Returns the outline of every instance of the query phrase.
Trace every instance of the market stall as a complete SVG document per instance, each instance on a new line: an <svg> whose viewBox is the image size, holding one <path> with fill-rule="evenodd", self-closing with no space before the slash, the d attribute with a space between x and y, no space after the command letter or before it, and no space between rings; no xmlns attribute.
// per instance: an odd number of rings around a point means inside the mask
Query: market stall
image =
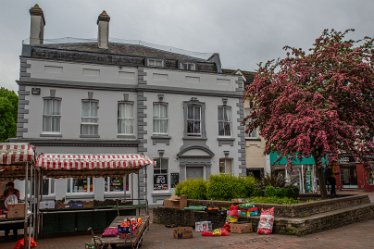
<svg viewBox="0 0 374 249"><path fill-rule="evenodd" d="M0 143L0 177L2 181L25 180L24 197L23 203L19 198L19 194L16 189L12 189L10 195L4 196L2 192L2 204L3 210L1 210L0 221L0 229L3 230L17 230L21 228L24 230L24 238L32 237L35 230L30 228L35 226L35 215L31 212L35 209L31 206L35 203L33 200L35 196L33 192L35 185L34 177L35 173L34 162L35 164L35 147L26 143ZM4 195L9 190L8 188L4 191Z"/></svg>
<svg viewBox="0 0 374 249"><path fill-rule="evenodd" d="M144 154L40 154L37 160L36 167L40 173L37 181L41 182L43 177L58 178L76 178L118 176L124 176L133 173L137 174L139 180L139 171L146 166L156 164ZM136 215L136 211L143 207L148 213L148 205L146 199L136 199L126 198L125 192L122 200L113 205L95 205L97 202L85 203L75 202L76 206L66 205L59 205L52 209L42 209L38 208L40 220L39 232L42 234L46 232L50 232L54 229L58 229L58 234L68 233L85 232L90 227L97 231L101 231L111 223L116 216L123 215Z"/></svg>

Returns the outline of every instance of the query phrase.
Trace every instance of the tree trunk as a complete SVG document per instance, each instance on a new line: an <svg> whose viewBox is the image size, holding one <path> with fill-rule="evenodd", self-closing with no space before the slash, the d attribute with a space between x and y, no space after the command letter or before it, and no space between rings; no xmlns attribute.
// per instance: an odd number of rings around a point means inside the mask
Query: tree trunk
<svg viewBox="0 0 374 249"><path fill-rule="evenodd" d="M327 191L325 181L324 173L323 171L322 158L317 156L314 156L315 161L316 165L316 170L318 178L320 192L322 199L327 199Z"/></svg>

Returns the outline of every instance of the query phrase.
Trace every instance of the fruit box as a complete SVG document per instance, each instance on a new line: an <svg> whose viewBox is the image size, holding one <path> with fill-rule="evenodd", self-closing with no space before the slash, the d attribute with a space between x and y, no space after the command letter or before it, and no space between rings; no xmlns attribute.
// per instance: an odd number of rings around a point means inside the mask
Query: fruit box
<svg viewBox="0 0 374 249"><path fill-rule="evenodd" d="M173 235L175 239L186 239L193 238L193 236L192 227L177 227L174 229L174 233Z"/></svg>

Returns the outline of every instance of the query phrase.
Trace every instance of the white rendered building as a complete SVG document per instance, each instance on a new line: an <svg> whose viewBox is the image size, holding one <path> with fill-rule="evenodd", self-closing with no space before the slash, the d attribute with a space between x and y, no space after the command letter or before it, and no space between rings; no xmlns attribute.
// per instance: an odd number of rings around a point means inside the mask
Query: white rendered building
<svg viewBox="0 0 374 249"><path fill-rule="evenodd" d="M17 137L11 141L28 142L35 145L38 153L144 153L159 162L155 168L148 167L146 171L141 172L139 182L137 177L130 175L128 179L109 178L79 179L45 179L45 198L62 199L96 199L115 198L124 195L123 183L126 183L127 196L138 197L147 197L150 203L157 204L170 195L175 184L189 177L201 177L207 180L210 174L229 173L236 175L245 175L245 146L244 129L241 123L243 116L243 78L237 75L222 72L219 54L212 54L208 57L187 55L176 50L172 51L152 45L142 43L110 42L109 37L109 24L110 18L105 11L98 17L98 41L65 39L55 40L44 40L44 31L45 20L43 12L37 5L30 9L31 19L31 32L29 42L23 44L20 67L18 124Z"/></svg>

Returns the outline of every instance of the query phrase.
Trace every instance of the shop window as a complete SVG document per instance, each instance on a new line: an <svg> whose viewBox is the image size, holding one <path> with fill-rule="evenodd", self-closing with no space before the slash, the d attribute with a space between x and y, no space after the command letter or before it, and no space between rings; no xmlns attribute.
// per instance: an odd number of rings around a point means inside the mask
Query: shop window
<svg viewBox="0 0 374 249"><path fill-rule="evenodd" d="M368 180L368 184L373 185L374 185L374 169L370 169L372 170L369 170Z"/></svg>
<svg viewBox="0 0 374 249"><path fill-rule="evenodd" d="M123 193L124 191L124 184L126 187L126 191L130 190L129 189L129 175L127 175L125 176L106 177L105 180L105 192L112 193Z"/></svg>
<svg viewBox="0 0 374 249"><path fill-rule="evenodd" d="M70 193L92 193L93 191L93 184L92 177L87 177L89 178L78 178L80 179L72 178L68 179L67 188L67 192Z"/></svg>
<svg viewBox="0 0 374 249"><path fill-rule="evenodd" d="M52 178L45 178L47 179L43 179L43 187L42 192L43 190L43 195L54 195L55 193L55 188L54 190L55 186L54 187L55 180Z"/></svg>
<svg viewBox="0 0 374 249"><path fill-rule="evenodd" d="M222 174L232 174L232 159L226 158L221 158L219 161L219 172Z"/></svg>
<svg viewBox="0 0 374 249"><path fill-rule="evenodd" d="M167 190L169 189L168 180L168 159L162 158L155 159L155 160L157 164L158 165L154 166L154 185L153 189L156 190Z"/></svg>

